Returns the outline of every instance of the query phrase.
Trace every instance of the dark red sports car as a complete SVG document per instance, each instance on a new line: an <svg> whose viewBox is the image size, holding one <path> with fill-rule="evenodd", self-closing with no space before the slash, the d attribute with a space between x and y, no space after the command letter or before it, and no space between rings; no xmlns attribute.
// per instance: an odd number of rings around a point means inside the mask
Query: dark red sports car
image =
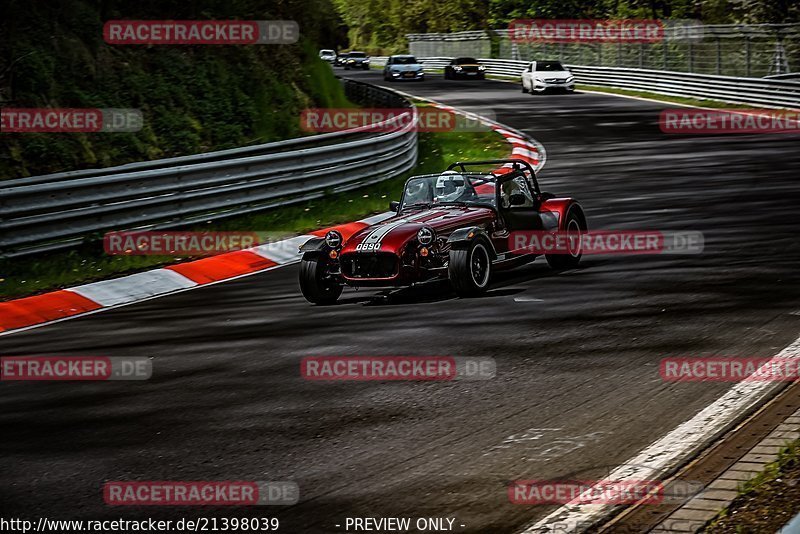
<svg viewBox="0 0 800 534"><path fill-rule="evenodd" d="M447 277L458 295L463 297L479 295L488 289L492 271L518 266L537 257L526 250L511 250L509 239L511 232L530 231L556 231L580 233L587 230L586 218L580 205L574 199L555 196L541 191L533 168L527 161L512 159L453 163L442 174L415 176L406 182L401 200L390 204L390 209L397 215L355 233L346 240L339 231L332 230L323 237L311 239L301 246L300 287L306 299L315 304L329 304L338 300L344 285L359 287L381 287L404 286L436 278ZM545 255L551 266L558 269L576 266L582 257L580 247L565 254ZM469 172L467 167L503 165L491 172Z"/></svg>

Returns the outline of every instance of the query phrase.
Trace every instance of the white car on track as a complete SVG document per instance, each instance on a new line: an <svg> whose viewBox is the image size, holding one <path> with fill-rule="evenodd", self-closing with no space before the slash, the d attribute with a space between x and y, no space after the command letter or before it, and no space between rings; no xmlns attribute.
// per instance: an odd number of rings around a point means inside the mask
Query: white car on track
<svg viewBox="0 0 800 534"><path fill-rule="evenodd" d="M335 62L337 55L335 51L331 49L323 49L319 51L319 58L332 64Z"/></svg>
<svg viewBox="0 0 800 534"><path fill-rule="evenodd" d="M527 65L521 75L522 87L522 92L531 94L542 93L548 90L556 90L569 92L573 92L575 87L574 77L571 72L564 67L560 61L555 61L546 60L542 61L533 61Z"/></svg>

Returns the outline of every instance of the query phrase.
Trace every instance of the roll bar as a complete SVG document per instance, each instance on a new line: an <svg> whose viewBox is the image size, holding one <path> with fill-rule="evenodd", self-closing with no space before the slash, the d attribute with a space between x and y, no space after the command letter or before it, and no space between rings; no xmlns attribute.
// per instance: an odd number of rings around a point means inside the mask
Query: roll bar
<svg viewBox="0 0 800 534"><path fill-rule="evenodd" d="M541 192L534 168L529 162L521 159L500 159L498 160L459 161L448 166L447 170L450 171L460 167L461 172L468 172L466 167L470 166L487 165L500 165L511 164L512 172L498 176L498 182L502 183L514 177L514 170L523 174L526 169L530 174L536 194L541 194Z"/></svg>

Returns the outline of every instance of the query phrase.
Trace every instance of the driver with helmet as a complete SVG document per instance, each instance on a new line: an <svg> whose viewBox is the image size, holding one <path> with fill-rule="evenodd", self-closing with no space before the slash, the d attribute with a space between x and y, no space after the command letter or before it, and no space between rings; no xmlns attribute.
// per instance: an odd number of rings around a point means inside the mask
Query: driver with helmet
<svg viewBox="0 0 800 534"><path fill-rule="evenodd" d="M458 173L452 170L443 172L437 179L434 192L436 202L451 202L467 200L473 198L474 194L465 177Z"/></svg>

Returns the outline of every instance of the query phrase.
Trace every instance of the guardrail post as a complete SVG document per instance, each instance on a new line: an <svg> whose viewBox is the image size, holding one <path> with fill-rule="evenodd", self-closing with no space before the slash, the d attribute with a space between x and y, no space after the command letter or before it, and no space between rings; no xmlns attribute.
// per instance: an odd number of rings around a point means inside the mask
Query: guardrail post
<svg viewBox="0 0 800 534"><path fill-rule="evenodd" d="M749 77L751 76L751 37L748 35L745 40L745 45L746 67L745 65L746 72L746 76Z"/></svg>
<svg viewBox="0 0 800 534"><path fill-rule="evenodd" d="M667 42L662 40L661 45L662 45L663 59L663 70L669 70L668 65L668 46Z"/></svg>
<svg viewBox="0 0 800 534"><path fill-rule="evenodd" d="M716 37L716 74L721 76L722 66L721 42L720 37Z"/></svg>
<svg viewBox="0 0 800 534"><path fill-rule="evenodd" d="M689 40L688 47L688 72L693 72L694 70L694 60L693 55L694 49L693 44L691 40Z"/></svg>

